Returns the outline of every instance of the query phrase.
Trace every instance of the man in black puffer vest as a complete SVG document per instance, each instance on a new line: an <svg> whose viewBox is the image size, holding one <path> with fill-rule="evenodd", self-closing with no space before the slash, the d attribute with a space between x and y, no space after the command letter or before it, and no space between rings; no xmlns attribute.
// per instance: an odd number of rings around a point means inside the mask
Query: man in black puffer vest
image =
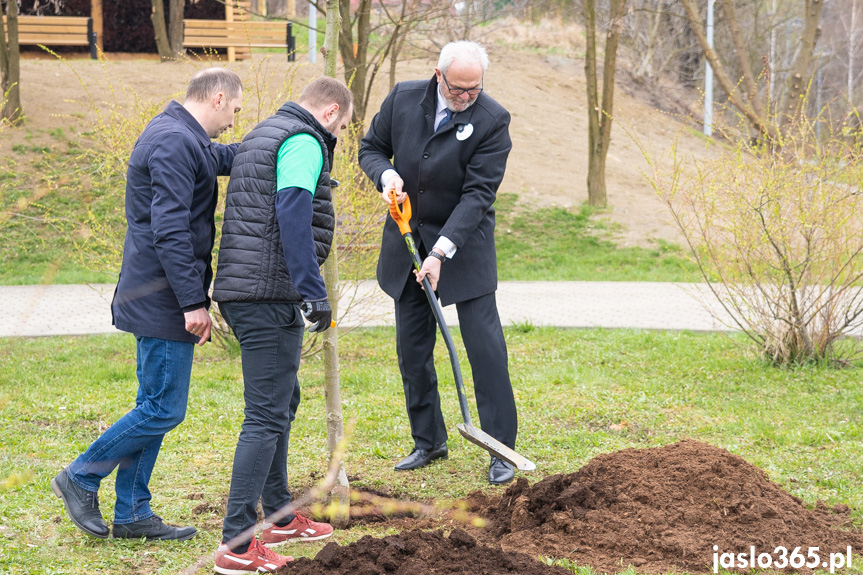
<svg viewBox="0 0 863 575"><path fill-rule="evenodd" d="M319 78L308 85L297 102L287 103L248 133L237 151L226 196L226 205L213 298L240 342L244 381L245 417L236 448L222 541L216 554L215 570L220 573L271 572L291 560L268 549L295 540L311 541L331 536L332 526L312 521L295 512L272 524L266 524L260 540L245 532L256 524L258 499L268 517L290 504L286 466L290 426L300 400L298 373L304 329L303 313L313 323L311 331L323 331L330 327L331 311L319 267L330 253L335 224L330 185L330 175L336 138L352 117L352 96L345 85L331 78Z"/></svg>

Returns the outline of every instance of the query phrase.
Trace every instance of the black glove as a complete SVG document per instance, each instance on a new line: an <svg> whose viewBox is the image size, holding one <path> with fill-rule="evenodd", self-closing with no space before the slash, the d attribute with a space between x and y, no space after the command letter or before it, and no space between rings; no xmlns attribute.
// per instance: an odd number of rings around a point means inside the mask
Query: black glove
<svg viewBox="0 0 863 575"><path fill-rule="evenodd" d="M301 309L306 319L313 324L308 328L310 332L321 332L325 331L331 326L332 316L332 311L326 298L321 300L311 300L303 303Z"/></svg>

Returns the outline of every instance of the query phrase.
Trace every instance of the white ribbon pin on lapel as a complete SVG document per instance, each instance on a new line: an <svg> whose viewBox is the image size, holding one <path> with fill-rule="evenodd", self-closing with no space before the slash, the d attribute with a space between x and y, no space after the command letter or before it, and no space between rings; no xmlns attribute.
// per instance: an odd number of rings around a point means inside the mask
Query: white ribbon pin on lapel
<svg viewBox="0 0 863 575"><path fill-rule="evenodd" d="M456 138L460 141L466 140L468 138L472 135L474 129L472 125L469 123L464 125L460 125L457 127Z"/></svg>

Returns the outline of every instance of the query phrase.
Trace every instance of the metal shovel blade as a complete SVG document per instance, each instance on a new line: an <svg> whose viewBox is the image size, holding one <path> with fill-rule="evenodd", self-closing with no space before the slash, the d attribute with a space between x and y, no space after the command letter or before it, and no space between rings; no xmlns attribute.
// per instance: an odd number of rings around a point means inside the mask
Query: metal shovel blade
<svg viewBox="0 0 863 575"><path fill-rule="evenodd" d="M497 457L508 462L520 470L525 471L532 471L536 469L536 465L532 462L478 428L471 424L459 423L456 428L464 438L482 448Z"/></svg>

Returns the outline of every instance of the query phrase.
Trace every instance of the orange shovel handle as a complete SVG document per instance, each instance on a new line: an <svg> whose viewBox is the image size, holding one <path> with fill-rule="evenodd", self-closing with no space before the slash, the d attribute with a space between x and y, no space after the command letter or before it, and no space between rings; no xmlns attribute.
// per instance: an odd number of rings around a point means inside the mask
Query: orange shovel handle
<svg viewBox="0 0 863 575"><path fill-rule="evenodd" d="M391 202L389 206L390 215L397 224L402 235L406 234L411 232L409 221L412 215L410 200L407 195L401 207L396 201L396 194L395 190L390 190L389 195Z"/></svg>

